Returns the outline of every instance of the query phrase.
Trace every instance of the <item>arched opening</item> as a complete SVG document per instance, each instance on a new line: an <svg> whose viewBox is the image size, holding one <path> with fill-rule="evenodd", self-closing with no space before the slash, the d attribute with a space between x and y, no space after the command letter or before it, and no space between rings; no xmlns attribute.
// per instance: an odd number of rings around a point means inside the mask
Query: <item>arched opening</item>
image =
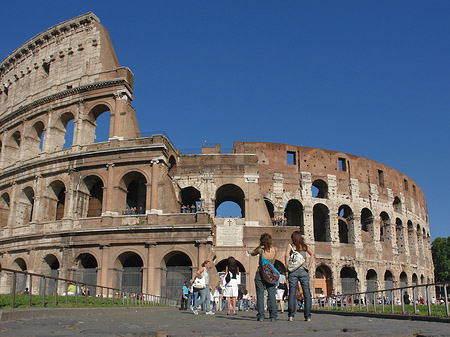
<svg viewBox="0 0 450 337"><path fill-rule="evenodd" d="M400 287L406 287L408 284L408 278L406 273L404 272L403 271L400 275ZM404 293L408 290L404 289L403 288L401 295L402 294L403 297Z"/></svg>
<svg viewBox="0 0 450 337"><path fill-rule="evenodd" d="M10 199L9 194L5 192L1 195L0 200L0 228L3 228L7 226L10 212Z"/></svg>
<svg viewBox="0 0 450 337"><path fill-rule="evenodd" d="M413 223L412 222L410 219L407 223L408 235L409 251L411 256L415 256L416 254L415 236Z"/></svg>
<svg viewBox="0 0 450 337"><path fill-rule="evenodd" d="M392 272L388 270L387 269L384 276L385 288L386 289L392 289L394 286L394 280ZM393 300L392 298L391 300Z"/></svg>
<svg viewBox="0 0 450 337"><path fill-rule="evenodd" d="M31 131L30 137L28 138L29 156L30 157L32 157L38 154L42 151L43 147L43 143L45 126L43 122L42 121L38 121L32 126Z"/></svg>
<svg viewBox="0 0 450 337"><path fill-rule="evenodd" d="M297 200L293 199L288 201L285 208L284 212L284 216L286 219L287 224L285 225L290 226L299 227L300 230L303 235L304 233L304 228L303 205Z"/></svg>
<svg viewBox="0 0 450 337"><path fill-rule="evenodd" d="M200 200L201 200L201 196L200 191L199 191L195 188L191 186L185 188L180 191L181 201L181 212L184 213L194 213L198 211L198 210L202 208Z"/></svg>
<svg viewBox="0 0 450 337"><path fill-rule="evenodd" d="M367 289L368 293L370 291L374 291L378 290L377 275L376 271L372 269L369 269L366 275ZM369 296L369 298L373 298L373 296Z"/></svg>
<svg viewBox="0 0 450 337"><path fill-rule="evenodd" d="M182 295L181 291L183 284L186 280L189 284L189 282L192 278L192 262L188 255L182 252L178 251L173 251L166 255L163 260L165 266L162 271L161 276L161 292L162 296L179 301L180 301Z"/></svg>
<svg viewBox="0 0 450 337"><path fill-rule="evenodd" d="M329 209L325 205L321 204L316 204L313 209L314 236L315 241L329 242L331 241L330 232Z"/></svg>
<svg viewBox="0 0 450 337"><path fill-rule="evenodd" d="M25 187L20 194L19 201L17 208L18 208L16 220L18 225L23 225L27 224L33 220L34 206L34 196L35 198L34 190L30 187Z"/></svg>
<svg viewBox="0 0 450 337"><path fill-rule="evenodd" d="M110 111L109 107L103 104L99 104L92 108L88 115L88 121L91 123L86 123L84 128L85 132L83 135L85 137L85 144L103 142L108 141L110 137Z"/></svg>
<svg viewBox="0 0 450 337"><path fill-rule="evenodd" d="M215 215L225 217L229 216L234 217L238 216L239 217L245 218L245 194L239 186L232 184L225 184L220 187L216 192L215 207ZM218 210L221 205L226 202L229 202L225 208ZM238 206L240 210L240 216L238 213L239 211L237 208Z"/></svg>
<svg viewBox="0 0 450 337"><path fill-rule="evenodd" d="M338 210L338 219L339 237L340 243L354 243L354 215L352 209L347 205L341 205Z"/></svg>
<svg viewBox="0 0 450 337"><path fill-rule="evenodd" d="M400 198L397 195L394 199L393 204L393 208L395 212L400 213L402 212L402 207Z"/></svg>
<svg viewBox="0 0 450 337"><path fill-rule="evenodd" d="M355 293L357 290L357 274L353 267L345 267L341 269L340 274L342 290L343 295L344 294Z"/></svg>
<svg viewBox="0 0 450 337"><path fill-rule="evenodd" d="M332 275L331 270L328 266L324 265L320 265L320 266L316 268L315 275L315 294L321 294L322 290L324 292L325 296L331 295L333 291L332 279Z"/></svg>
<svg viewBox="0 0 450 337"><path fill-rule="evenodd" d="M412 286L417 286L419 284L418 281L418 276L414 273L413 272L412 279ZM418 290L417 288L413 288L414 290L413 295L415 300L416 299L418 298Z"/></svg>
<svg viewBox="0 0 450 337"><path fill-rule="evenodd" d="M120 255L117 259L115 264L116 268L116 287L122 289L122 291L127 292L142 293L143 267L143 262L140 256L133 252L125 252Z"/></svg>
<svg viewBox="0 0 450 337"><path fill-rule="evenodd" d="M54 254L49 254L44 257L43 262L41 269L41 274L53 277L59 277L59 273L60 263ZM45 284L45 295L54 295L57 291L56 286L57 288L57 283L55 279L47 278ZM43 279L40 279L40 288L39 293L42 295L44 292L44 284Z"/></svg>
<svg viewBox="0 0 450 337"><path fill-rule="evenodd" d="M49 185L47 194L49 198L44 201L45 207L48 210L47 215L49 221L59 220L63 218L65 213L65 191L66 191L64 183L58 180L59 181L54 181Z"/></svg>
<svg viewBox="0 0 450 337"><path fill-rule="evenodd" d="M390 220L389 215L385 212L381 212L380 215L380 242L383 242L387 240L390 241L390 235L388 235L390 230Z"/></svg>
<svg viewBox="0 0 450 337"><path fill-rule="evenodd" d="M5 159L5 163L9 164L13 164L17 162L17 161L20 157L21 135L20 131L15 131L11 136L5 145L5 149L8 151L5 151L7 155Z"/></svg>
<svg viewBox="0 0 450 337"><path fill-rule="evenodd" d="M83 253L78 256L75 260L76 269L74 271L74 277L73 275L75 281L82 282L90 284L97 284L97 272L98 264L96 258L92 255L88 253ZM95 294L95 290L94 287L88 286L88 290L91 295Z"/></svg>
<svg viewBox="0 0 450 337"><path fill-rule="evenodd" d="M423 245L421 231L420 225L418 223L416 233L417 237L417 241L418 251L419 256L422 256L423 254Z"/></svg>
<svg viewBox="0 0 450 337"><path fill-rule="evenodd" d="M364 242L368 243L373 241L373 216L371 211L367 208L363 208L361 212L361 236L362 242Z"/></svg>
<svg viewBox="0 0 450 337"><path fill-rule="evenodd" d="M396 219L396 240L397 246L399 253L405 253L405 241L403 229L403 225L401 219L397 218Z"/></svg>
<svg viewBox="0 0 450 337"><path fill-rule="evenodd" d="M168 170L168 174L172 177L177 164L175 157L172 154L169 158L168 162L169 164Z"/></svg>
<svg viewBox="0 0 450 337"><path fill-rule="evenodd" d="M313 198L328 198L328 186L326 182L320 179L318 179L313 182L311 187L312 195Z"/></svg>
<svg viewBox="0 0 450 337"><path fill-rule="evenodd" d="M246 272L245 268L240 261L236 260L240 275L240 283L238 284L238 288L243 291L247 289L246 284ZM228 261L228 259L223 259L225 260L221 260L216 266L216 269L220 277L222 278L225 273L226 268ZM281 263L281 267L277 262L280 263L280 262L276 260L274 265L281 274L282 270L277 268L284 268L284 267Z"/></svg>
<svg viewBox="0 0 450 337"><path fill-rule="evenodd" d="M131 211L131 214L145 214L146 208L146 199L147 181L145 177L142 173L134 171L126 174L122 179L121 184L124 188L125 191L121 191L125 197L124 207L125 213L127 210ZM126 190L126 197L124 194Z"/></svg>
<svg viewBox="0 0 450 337"><path fill-rule="evenodd" d="M275 221L274 211L274 207L271 201L267 199L264 199L267 210L269 214L269 216L272 220L274 226L275 225L274 221Z"/></svg>
<svg viewBox="0 0 450 337"><path fill-rule="evenodd" d="M25 274L17 273L16 276L16 291L20 291L23 292L27 286L27 277ZM23 258L17 258L13 263L11 269L18 270L26 272L27 270L27 265Z"/></svg>
<svg viewBox="0 0 450 337"><path fill-rule="evenodd" d="M98 176L92 176L88 176L83 179L83 183L78 193L78 197L80 208L80 213L81 217L97 217L101 216L102 212L103 192L104 187L103 182Z"/></svg>
<svg viewBox="0 0 450 337"><path fill-rule="evenodd" d="M61 128L59 134L60 141L57 143L55 143L55 151L68 148L72 148L75 128L74 116L72 113L68 112L62 115L59 122Z"/></svg>

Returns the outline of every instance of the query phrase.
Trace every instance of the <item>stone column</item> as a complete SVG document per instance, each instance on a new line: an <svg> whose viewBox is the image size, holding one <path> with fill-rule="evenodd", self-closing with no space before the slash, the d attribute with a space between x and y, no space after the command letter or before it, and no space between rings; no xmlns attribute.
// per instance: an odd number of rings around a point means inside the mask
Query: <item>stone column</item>
<svg viewBox="0 0 450 337"><path fill-rule="evenodd" d="M160 268L157 268L156 253L156 243L150 242L146 243L147 253L147 267L146 274L143 278L143 292L151 294L159 294L161 287L161 279L160 275L161 271Z"/></svg>
<svg viewBox="0 0 450 337"><path fill-rule="evenodd" d="M107 173L107 177L106 186L104 186L104 191L103 195L104 199L102 203L102 213L114 213L114 193L113 189L114 183L114 163L108 163L106 166ZM106 187L106 192L105 190Z"/></svg>
<svg viewBox="0 0 450 337"><path fill-rule="evenodd" d="M101 260L100 271L98 274L97 284L104 286L114 286L112 282L114 275L110 275L108 274L113 272L113 271L112 267L110 270L109 265L110 246L108 245L101 245L99 248L101 249L101 253L102 257ZM106 291L104 290L102 295L106 297Z"/></svg>
<svg viewBox="0 0 450 337"><path fill-rule="evenodd" d="M152 160L151 163L152 168L151 181L151 198L150 209L152 213L158 213L159 207L159 197L158 193L159 175L160 169L159 160Z"/></svg>

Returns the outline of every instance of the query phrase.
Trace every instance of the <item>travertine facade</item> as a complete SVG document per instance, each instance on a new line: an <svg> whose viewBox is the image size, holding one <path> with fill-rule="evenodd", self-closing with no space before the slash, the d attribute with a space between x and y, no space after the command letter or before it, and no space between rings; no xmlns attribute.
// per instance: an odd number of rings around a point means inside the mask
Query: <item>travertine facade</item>
<svg viewBox="0 0 450 337"><path fill-rule="evenodd" d="M245 274L243 283L254 294L253 278L258 261L245 252L257 246L260 233L270 232L279 248L278 265L282 270L283 251L291 232L300 227L316 255L315 268L310 274L317 293L323 289L327 293L378 288L394 285L433 282L433 268L430 247L430 233L425 197L415 182L400 172L368 159L339 152L281 144L249 142L235 142L232 154L220 154L220 148L204 147L202 155L183 155L163 134L141 139L134 110L130 104L133 98L133 75L128 68L120 67L107 32L94 14L88 13L53 27L31 39L8 56L0 65L0 234L0 262L1 266L133 289L178 298L180 284L206 259L213 259L218 272L224 269L224 260L231 255L235 256ZM215 218L217 208L225 201L235 202L241 209L242 217L233 219ZM97 118L103 113L110 114L109 141L95 143ZM182 213L183 205L199 205L203 208L193 213ZM287 226L272 226L272 218L287 218ZM1 292L9 291L8 276L1 275ZM124 214L128 208L136 208L138 214ZM212 282L218 283L218 273L213 271Z"/></svg>

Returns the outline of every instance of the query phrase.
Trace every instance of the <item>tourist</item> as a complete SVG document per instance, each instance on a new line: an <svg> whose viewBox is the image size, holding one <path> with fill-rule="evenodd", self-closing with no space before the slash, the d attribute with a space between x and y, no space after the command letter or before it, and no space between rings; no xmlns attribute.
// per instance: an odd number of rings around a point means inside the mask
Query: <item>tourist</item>
<svg viewBox="0 0 450 337"><path fill-rule="evenodd" d="M280 275L279 283L277 287L276 295L276 299L280 306L281 313L284 313L284 308L285 304L284 299L286 291L288 288L286 282L287 281L285 275Z"/></svg>
<svg viewBox="0 0 450 337"><path fill-rule="evenodd" d="M303 237L299 231L294 231L291 236L291 244L286 245L285 256L285 265L289 265L289 259L292 249L291 247L302 254L305 259L305 263L297 269L288 273L289 288L288 311L289 309L288 318L289 321L293 321L296 313L296 293L298 281L300 281L302 287L304 298L304 317L306 321L311 321L311 308L312 304L310 286L309 269L311 268L314 258L314 253L306 244ZM311 256L307 267L305 267L306 261L306 252Z"/></svg>
<svg viewBox="0 0 450 337"><path fill-rule="evenodd" d="M276 289L276 285L265 282L262 275L261 257L261 253L268 261L274 264L277 251L277 248L272 246L272 237L267 233L263 233L260 238L260 242L259 246L249 253L253 256L259 255L259 267L255 275L256 298L257 316L257 320L262 322L265 318L264 309L264 290L267 290L268 296L268 303L270 318L271 321L275 321L277 318L277 311L275 295Z"/></svg>
<svg viewBox="0 0 450 337"><path fill-rule="evenodd" d="M249 294L247 289L245 289L243 293L243 302L244 310L247 311L249 310L249 303L251 298Z"/></svg>
<svg viewBox="0 0 450 337"><path fill-rule="evenodd" d="M181 310L187 310L187 304L189 296L189 292L188 285L187 281L184 281L182 289L181 307Z"/></svg>
<svg viewBox="0 0 450 337"><path fill-rule="evenodd" d="M208 260L206 260L202 263L202 267L197 271L197 278L204 278L205 280L205 288L201 289L200 290L200 301L194 305L193 309L192 310L195 315L199 315L198 314L197 308L204 302L205 302L205 310L207 315L214 315L214 312L211 311L211 307L210 303L211 301L210 294L211 288L209 283L210 279L210 276L208 271L211 267L211 262Z"/></svg>
<svg viewBox="0 0 450 337"><path fill-rule="evenodd" d="M237 278L239 274L239 268L236 261L234 257L229 257L227 263L226 270L225 268L224 287L223 296L227 298L227 315L230 315L230 307L232 304L233 311L233 315L236 315L236 300L238 296L238 285Z"/></svg>

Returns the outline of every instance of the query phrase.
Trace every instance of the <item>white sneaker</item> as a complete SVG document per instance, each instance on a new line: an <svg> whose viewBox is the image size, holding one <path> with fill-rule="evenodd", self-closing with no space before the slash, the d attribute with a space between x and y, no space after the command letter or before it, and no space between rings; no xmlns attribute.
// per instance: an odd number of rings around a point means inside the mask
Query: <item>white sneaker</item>
<svg viewBox="0 0 450 337"><path fill-rule="evenodd" d="M295 319L291 316L289 316L288 319L289 322L293 322L294 320Z"/></svg>
<svg viewBox="0 0 450 337"><path fill-rule="evenodd" d="M192 311L194 315L198 315L198 311L196 309L192 309Z"/></svg>
<svg viewBox="0 0 450 337"><path fill-rule="evenodd" d="M306 320L304 321L311 322L311 318L306 318L308 319L304 319Z"/></svg>
<svg viewBox="0 0 450 337"><path fill-rule="evenodd" d="M209 311L205 313L207 314L205 315L215 315L215 313L211 311Z"/></svg>

